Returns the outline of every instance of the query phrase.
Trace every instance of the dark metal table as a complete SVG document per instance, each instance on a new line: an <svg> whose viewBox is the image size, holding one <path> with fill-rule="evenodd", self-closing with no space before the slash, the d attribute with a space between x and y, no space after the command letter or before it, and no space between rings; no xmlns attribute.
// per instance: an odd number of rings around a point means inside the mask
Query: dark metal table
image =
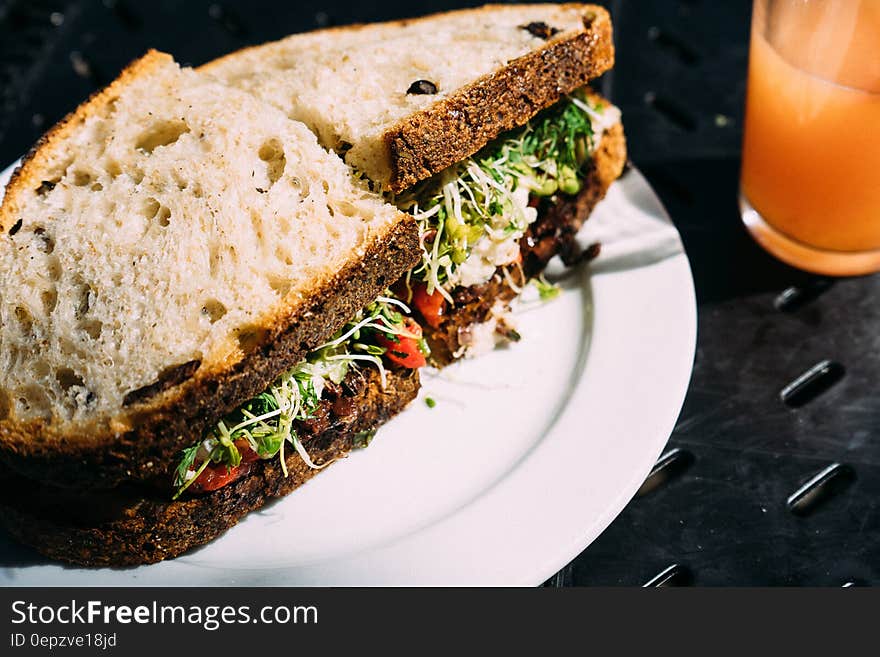
<svg viewBox="0 0 880 657"><path fill-rule="evenodd" d="M880 277L828 281L779 264L756 247L740 225L736 204L750 0L719 3L696 0L618 0L610 2L616 29L617 65L600 86L623 109L631 157L662 197L683 238L693 269L699 304L698 347L691 388L666 453L636 497L604 534L547 584L847 585L880 583L880 409L875 386L880 386ZM42 132L150 46L172 52L180 62L197 64L242 46L325 25L387 19L475 3L331 2L288 3L265 0L214 2L0 0L0 163L11 162L27 150ZM798 375L827 359L817 384L784 404L778 393Z"/></svg>

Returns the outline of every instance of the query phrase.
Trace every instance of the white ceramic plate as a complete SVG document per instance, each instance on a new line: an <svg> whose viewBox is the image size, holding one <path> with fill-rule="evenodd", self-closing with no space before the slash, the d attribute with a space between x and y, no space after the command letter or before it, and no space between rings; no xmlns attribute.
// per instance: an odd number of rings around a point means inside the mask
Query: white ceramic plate
<svg viewBox="0 0 880 657"><path fill-rule="evenodd" d="M643 236L653 227L673 237L655 258L614 258L627 250L611 240L611 254L589 270L581 267L563 281L564 293L550 303L525 303L518 314L522 342L442 371L425 373L420 399L381 430L371 446L338 463L288 497L253 514L216 541L177 559L151 566L127 569L81 569L45 563L0 536L0 585L537 585L571 560L603 531L631 499L665 445L678 415L688 385L695 347L696 310L690 266L658 199L638 171L630 170L611 190L587 226L627 225ZM436 399L436 408L427 408L425 397Z"/></svg>

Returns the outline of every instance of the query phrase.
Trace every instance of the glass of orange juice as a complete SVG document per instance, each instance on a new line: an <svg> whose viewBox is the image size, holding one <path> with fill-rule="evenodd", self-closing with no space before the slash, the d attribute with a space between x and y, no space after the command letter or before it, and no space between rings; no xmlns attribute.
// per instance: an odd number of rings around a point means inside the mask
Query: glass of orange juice
<svg viewBox="0 0 880 657"><path fill-rule="evenodd" d="M831 275L852 275L880 271L880 0L755 0L752 23L740 198L742 217L751 234L763 247L787 263L812 272Z"/></svg>

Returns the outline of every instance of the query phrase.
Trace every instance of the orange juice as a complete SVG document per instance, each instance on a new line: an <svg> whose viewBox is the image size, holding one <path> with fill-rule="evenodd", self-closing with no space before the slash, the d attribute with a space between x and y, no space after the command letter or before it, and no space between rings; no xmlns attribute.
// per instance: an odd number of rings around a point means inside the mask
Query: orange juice
<svg viewBox="0 0 880 657"><path fill-rule="evenodd" d="M880 270L880 0L807 0L789 1L756 0L753 19L743 152L742 189L744 196L771 229L762 235L753 229L756 238L779 257L804 268L825 273L857 273ZM832 254L863 254L876 251L876 256L831 267ZM769 243L775 231L778 244Z"/></svg>

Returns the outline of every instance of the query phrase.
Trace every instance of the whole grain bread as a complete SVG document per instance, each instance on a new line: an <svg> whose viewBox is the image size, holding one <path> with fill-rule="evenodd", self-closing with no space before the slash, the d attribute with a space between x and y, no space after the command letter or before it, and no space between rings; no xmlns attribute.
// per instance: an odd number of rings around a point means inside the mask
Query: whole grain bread
<svg viewBox="0 0 880 657"><path fill-rule="evenodd" d="M418 235L413 220L380 200L338 158L322 149L308 129L257 98L178 65L167 55L151 51L45 135L10 180L0 213L0 460L35 479L71 486L113 486L124 480L146 480L169 473L180 451L200 436L208 424L262 390L282 372L295 365L419 259Z"/></svg>
<svg viewBox="0 0 880 657"><path fill-rule="evenodd" d="M533 5L494 5L393 22L343 27L290 36L277 42L252 47L208 63L199 69L264 98L314 130L322 144L345 156L346 162L396 193L474 153L500 133L522 124L535 114L614 66L611 20L606 10L593 4L537 4Z"/></svg>
<svg viewBox="0 0 880 657"><path fill-rule="evenodd" d="M152 563L171 558L212 540L240 521L245 515L272 500L287 495L320 471L308 467L295 452L287 456L288 477L284 476L277 459L258 462L247 476L212 493L170 501L172 490L167 480L165 488L152 489L128 485L109 491L71 492L29 480L8 470L0 470L0 523L18 540L32 546L50 558L87 566L128 566ZM416 396L419 386L417 370L389 371L387 385L383 388L375 370L363 369L367 384L354 400L358 418L344 429L332 429L314 437L305 444L313 460L320 464L345 457L352 450L358 433L376 428L401 410ZM295 520L291 524L291 531L297 531Z"/></svg>

